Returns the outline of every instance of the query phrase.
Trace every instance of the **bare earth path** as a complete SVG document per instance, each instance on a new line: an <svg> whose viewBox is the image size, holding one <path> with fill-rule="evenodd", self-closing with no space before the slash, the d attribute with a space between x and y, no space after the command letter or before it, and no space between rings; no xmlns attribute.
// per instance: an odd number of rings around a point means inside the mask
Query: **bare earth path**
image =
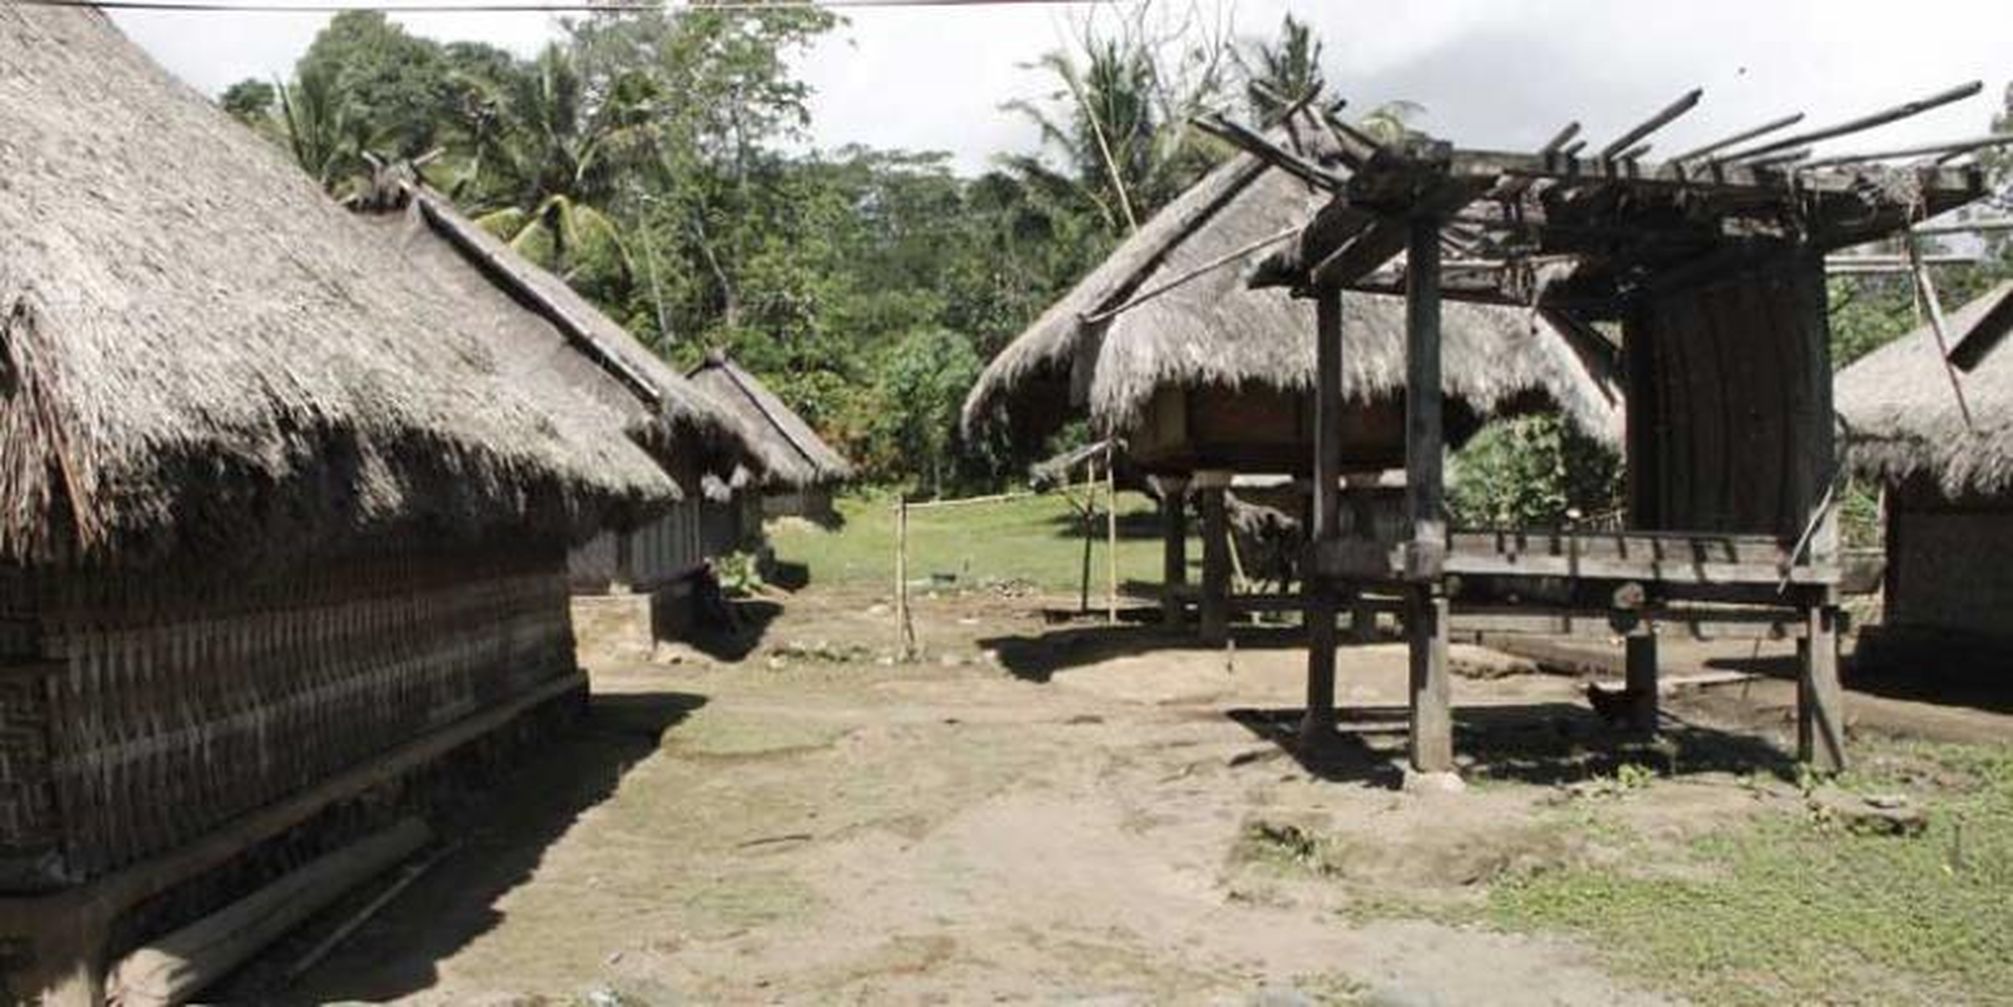
<svg viewBox="0 0 2013 1007"><path fill-rule="evenodd" d="M459 848L283 996L303 1001L407 999L413 1003L932 1002L1583 1004L1663 1002L1605 976L1571 943L1362 912L1392 897L1460 904L1501 871L1604 852L1559 824L1542 765L1457 794L1404 792L1374 725L1361 745L1303 762L1269 738L1277 711L1297 705L1300 652L1251 639L1236 653L1165 649L1153 630L1066 630L1046 637L1029 601L976 598L925 601L920 613L931 658L916 667L881 663L889 624L866 594L818 588L795 595L755 652L735 664L705 659L594 669L595 703L582 730L537 756L442 831L459 834ZM1517 730L1581 730L1576 681L1548 676L1468 677L1457 679L1457 702L1514 704ZM1677 836L1752 810L1761 799L1735 787L1672 783L1640 808L1638 827ZM1343 704L1358 709L1398 703L1404 682L1402 649L1380 645L1345 654ZM1272 864L1246 837L1300 821L1347 838L1312 872ZM1470 670L1495 671L1502 659L1467 651Z"/></svg>

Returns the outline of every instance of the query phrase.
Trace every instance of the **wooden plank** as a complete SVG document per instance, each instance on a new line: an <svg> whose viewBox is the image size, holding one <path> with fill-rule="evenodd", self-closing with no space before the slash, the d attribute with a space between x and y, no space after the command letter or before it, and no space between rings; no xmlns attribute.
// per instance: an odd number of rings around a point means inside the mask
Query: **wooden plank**
<svg viewBox="0 0 2013 1007"><path fill-rule="evenodd" d="M1637 611L1582 609L1533 605L1501 606L1457 604L1452 615L1454 630L1464 633L1513 635L1569 636L1603 639L1655 636L1688 638L1698 640L1789 640L1802 638L1807 631L1801 616L1792 611L1730 608L1678 608Z"/></svg>
<svg viewBox="0 0 2013 1007"><path fill-rule="evenodd" d="M1488 184L1499 178L1546 179L1561 183L1610 184L1647 192L1693 191L1701 193L1751 197L1774 202L1785 200L1784 170L1720 161L1702 163L1605 161L1556 155L1546 156L1512 152L1470 149L1454 151L1448 171L1454 177ZM1983 176L1966 168L1922 167L1895 170L1919 181L1928 205L1947 208L1985 194ZM1826 170L1798 175L1797 186L1821 197L1849 194L1865 183L1860 173Z"/></svg>

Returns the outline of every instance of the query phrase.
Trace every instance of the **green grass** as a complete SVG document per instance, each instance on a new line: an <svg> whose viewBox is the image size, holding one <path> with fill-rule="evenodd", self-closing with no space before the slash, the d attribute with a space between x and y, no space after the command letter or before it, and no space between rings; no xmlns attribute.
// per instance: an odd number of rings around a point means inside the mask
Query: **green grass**
<svg viewBox="0 0 2013 1007"><path fill-rule="evenodd" d="M1075 591L1082 575L1083 547L1081 528L1067 502L1058 494L936 509L917 507L910 514L909 577L917 582L936 574L954 575L959 586L1020 582L1051 591ZM783 522L770 530L779 559L807 564L815 583L892 585L895 543L892 498L877 496L844 498L837 505L845 524L833 532L802 522ZM1154 502L1140 493L1119 493L1120 533L1118 559L1119 580L1158 584L1161 578L1161 547ZM1107 578L1105 526L1100 516L1092 556L1092 597L1102 598ZM1187 552L1192 567L1200 561L1200 541L1192 537Z"/></svg>
<svg viewBox="0 0 2013 1007"><path fill-rule="evenodd" d="M1809 817L1784 816L1704 837L1681 852L1682 870L1632 873L1613 868L1573 868L1533 874L1501 883L1490 894L1487 916L1493 924L1512 930L1562 930L1586 937L1618 970L1712 1003L1826 1002L1831 1003L1957 1002L2013 1003L2013 748L1916 748L1841 783L1853 789L1911 791L1931 809L1930 829L1918 839L1859 835ZM1894 767L1927 765L1941 781L1924 792L1921 771Z"/></svg>

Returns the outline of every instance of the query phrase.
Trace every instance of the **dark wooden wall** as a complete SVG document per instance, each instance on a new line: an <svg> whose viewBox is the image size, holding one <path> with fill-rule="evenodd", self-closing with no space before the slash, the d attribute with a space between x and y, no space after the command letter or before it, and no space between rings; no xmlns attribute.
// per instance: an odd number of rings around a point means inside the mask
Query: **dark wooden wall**
<svg viewBox="0 0 2013 1007"><path fill-rule="evenodd" d="M1766 533L1793 539L1801 533L1823 495L1835 465L1828 327L1822 260L1814 255L1783 253L1707 282L1646 296L1626 322L1631 508L1635 527L1671 530Z"/></svg>

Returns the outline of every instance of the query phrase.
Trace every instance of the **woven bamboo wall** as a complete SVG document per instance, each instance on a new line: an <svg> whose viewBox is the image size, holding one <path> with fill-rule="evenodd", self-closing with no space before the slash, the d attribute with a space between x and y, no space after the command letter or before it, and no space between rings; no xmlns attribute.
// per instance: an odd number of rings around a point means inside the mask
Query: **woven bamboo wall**
<svg viewBox="0 0 2013 1007"><path fill-rule="evenodd" d="M363 557L254 582L153 573L147 576L0 573L0 612L10 603L34 618L38 664L17 665L0 683L0 890L18 891L80 882L192 839L239 815L573 669L572 643L563 560L556 548L480 555L387 555Z"/></svg>
<svg viewBox="0 0 2013 1007"><path fill-rule="evenodd" d="M1760 533L1796 538L1823 495L1834 465L1831 381L1823 267L1819 258L1786 255L1711 282L1651 297L1629 322L1625 340L1632 354L1629 400L1632 509L1639 528ZM1828 555L1831 543L1826 535L1813 550Z"/></svg>

